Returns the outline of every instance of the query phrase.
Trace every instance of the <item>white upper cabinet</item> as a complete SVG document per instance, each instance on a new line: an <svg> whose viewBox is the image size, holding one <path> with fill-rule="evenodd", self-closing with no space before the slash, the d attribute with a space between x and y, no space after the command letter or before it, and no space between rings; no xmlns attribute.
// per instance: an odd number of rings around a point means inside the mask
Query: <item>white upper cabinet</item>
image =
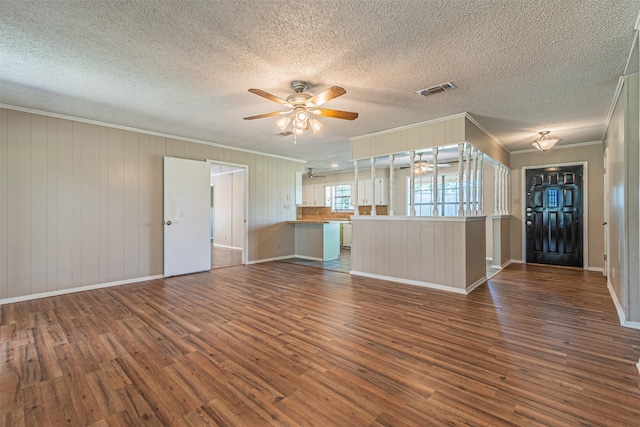
<svg viewBox="0 0 640 427"><path fill-rule="evenodd" d="M371 179L366 179L358 181L358 205L368 206L373 204L373 187ZM389 179L386 177L379 177L375 179L375 205L387 205L389 198Z"/></svg>
<svg viewBox="0 0 640 427"><path fill-rule="evenodd" d="M302 204L304 206L330 206L330 200L326 194L326 186L321 184L309 184L303 185Z"/></svg>

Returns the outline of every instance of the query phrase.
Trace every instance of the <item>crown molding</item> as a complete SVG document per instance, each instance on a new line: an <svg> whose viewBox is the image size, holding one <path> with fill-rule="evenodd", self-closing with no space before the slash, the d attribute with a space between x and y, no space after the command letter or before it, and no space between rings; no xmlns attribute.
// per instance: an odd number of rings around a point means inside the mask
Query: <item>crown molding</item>
<svg viewBox="0 0 640 427"><path fill-rule="evenodd" d="M546 151L549 152L561 149L566 149L582 147L594 145L601 145L604 141L591 141L589 142L563 145L559 146L556 145L553 149ZM513 151L509 154L515 154L532 153L540 153L541 151L537 149L533 148L531 149L527 149L523 150Z"/></svg>
<svg viewBox="0 0 640 427"><path fill-rule="evenodd" d="M470 121L480 130L484 133L495 143L502 148L508 153L510 153L509 149L502 144L499 140L498 138L493 135L487 130L477 121L470 115L467 113L465 113L465 117Z"/></svg>
<svg viewBox="0 0 640 427"><path fill-rule="evenodd" d="M440 122L454 119L468 117L466 112L439 118L425 121L393 128L375 132L372 133L348 138L349 141L353 141L374 136L376 136L390 133L422 126L428 124L432 124Z"/></svg>
<svg viewBox="0 0 640 427"><path fill-rule="evenodd" d="M269 157L290 161L302 163L306 163L308 161L251 150L234 147L217 143L169 134L125 126L83 118L67 115L39 110L0 103L0 108L2 108L50 117L107 127L150 135L207 145L228 150Z"/></svg>

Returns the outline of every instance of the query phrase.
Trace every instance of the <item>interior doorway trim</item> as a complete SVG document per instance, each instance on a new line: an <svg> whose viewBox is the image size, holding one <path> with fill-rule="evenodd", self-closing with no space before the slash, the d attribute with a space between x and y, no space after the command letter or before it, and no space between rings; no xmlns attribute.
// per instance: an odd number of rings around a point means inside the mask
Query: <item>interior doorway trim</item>
<svg viewBox="0 0 640 427"><path fill-rule="evenodd" d="M540 169L552 167L573 166L583 166L583 222L585 225L582 230L583 254L583 270L589 270L588 236L588 232L590 225L588 212L589 204L588 195L589 191L588 182L588 161L582 161L580 162L573 162L535 165L529 165L521 167L521 190L520 195L521 203L521 211L522 227L521 226L522 261L523 265L527 263L526 248L526 227L523 225L526 217L526 180L526 171L530 169ZM600 269L595 270L600 271Z"/></svg>
<svg viewBox="0 0 640 427"><path fill-rule="evenodd" d="M248 231L249 217L249 170L248 165L239 164L212 159L205 159L210 165L213 164L234 167L244 170L243 195L243 216L244 214L243 233L242 264L248 264L249 242L249 235Z"/></svg>

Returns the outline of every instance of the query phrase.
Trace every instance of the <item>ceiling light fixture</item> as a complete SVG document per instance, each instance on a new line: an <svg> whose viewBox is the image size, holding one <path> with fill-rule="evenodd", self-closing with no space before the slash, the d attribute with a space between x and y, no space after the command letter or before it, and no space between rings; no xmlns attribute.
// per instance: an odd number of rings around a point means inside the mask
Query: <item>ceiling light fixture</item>
<svg viewBox="0 0 640 427"><path fill-rule="evenodd" d="M425 153L417 153L419 157L418 161L414 162L414 174L419 175L420 175L424 174L433 170L433 168L424 160L422 160L422 155Z"/></svg>
<svg viewBox="0 0 640 427"><path fill-rule="evenodd" d="M347 92L343 88L334 86L318 94L312 96L304 92L307 87L307 83L303 81L293 81L291 85L295 93L288 96L285 100L259 89L249 89L250 92L287 107L289 111L274 112L243 118L246 120L250 120L281 115L285 115L275 122L281 132L277 134L283 136L293 134L295 144L297 141L297 136L301 135L305 130L311 129L315 134L323 128L323 124L316 119L311 115L348 120L353 120L358 117L358 113L338 110L333 110L317 107L333 99L345 94ZM291 123L291 130L288 129Z"/></svg>
<svg viewBox="0 0 640 427"><path fill-rule="evenodd" d="M553 148L560 139L554 138L549 135L550 131L542 131L538 133L541 135L539 139L533 142L532 145L537 149L543 152L545 152Z"/></svg>

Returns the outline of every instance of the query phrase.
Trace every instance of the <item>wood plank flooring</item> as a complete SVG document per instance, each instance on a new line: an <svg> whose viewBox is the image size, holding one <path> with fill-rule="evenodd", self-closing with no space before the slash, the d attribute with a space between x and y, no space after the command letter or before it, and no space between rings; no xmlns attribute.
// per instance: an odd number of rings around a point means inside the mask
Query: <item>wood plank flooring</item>
<svg viewBox="0 0 640 427"><path fill-rule="evenodd" d="M211 245L211 269L223 268L227 267L232 266L242 265L242 249L234 249L223 247Z"/></svg>
<svg viewBox="0 0 640 427"><path fill-rule="evenodd" d="M444 425L501 426L636 426L640 425L640 376L635 365L640 355L640 331L621 328L601 274L539 266L511 266L467 296L360 277L282 262L219 269L204 273L0 306L0 426L161 426L435 426Z"/></svg>

